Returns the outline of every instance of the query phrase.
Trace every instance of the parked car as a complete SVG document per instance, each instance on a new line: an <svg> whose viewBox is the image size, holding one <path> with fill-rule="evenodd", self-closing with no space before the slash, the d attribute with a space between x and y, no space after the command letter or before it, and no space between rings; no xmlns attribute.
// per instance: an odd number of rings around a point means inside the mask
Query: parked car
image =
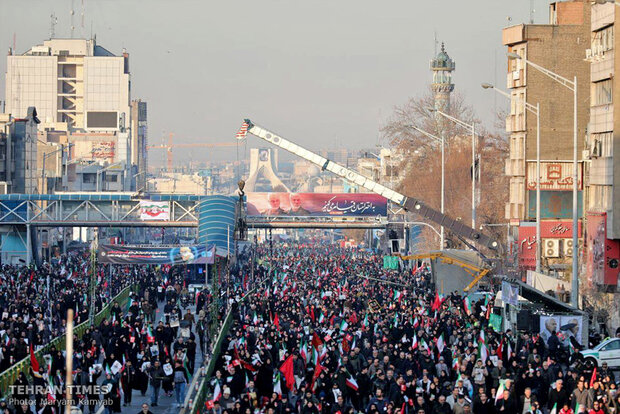
<svg viewBox="0 0 620 414"><path fill-rule="evenodd" d="M585 363L590 366L600 366L603 362L607 362L609 368L620 368L620 338L610 338L600 343L592 349L581 351Z"/></svg>

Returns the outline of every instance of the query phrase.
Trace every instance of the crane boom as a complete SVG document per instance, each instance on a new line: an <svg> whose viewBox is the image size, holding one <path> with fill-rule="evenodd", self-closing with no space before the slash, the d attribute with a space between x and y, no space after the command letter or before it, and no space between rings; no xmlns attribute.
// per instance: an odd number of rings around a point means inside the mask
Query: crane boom
<svg viewBox="0 0 620 414"><path fill-rule="evenodd" d="M258 137L308 161L350 182L382 196L403 208L404 210L416 213L429 220L448 229L456 235L469 240L493 250L498 249L498 243L488 236L424 204L419 200L406 196L376 182L358 173L317 154L281 137L281 136L255 124L250 119L245 119L243 125L237 135L237 139L243 139L248 132Z"/></svg>

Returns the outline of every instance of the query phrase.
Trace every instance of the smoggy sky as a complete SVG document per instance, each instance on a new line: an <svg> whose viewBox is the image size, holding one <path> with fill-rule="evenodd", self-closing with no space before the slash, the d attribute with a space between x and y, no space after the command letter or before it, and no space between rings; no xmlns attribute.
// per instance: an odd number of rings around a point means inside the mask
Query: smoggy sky
<svg viewBox="0 0 620 414"><path fill-rule="evenodd" d="M492 127L495 109L505 108L504 98L480 87L481 82L493 82L505 89L505 49L501 44L501 29L507 25L528 22L530 0L391 0L381 1L359 0L239 0L225 1L179 0L85 0L84 29L81 24L82 0L0 0L0 50L7 52L15 32L17 54L50 37L50 16L53 11L57 15L56 37L70 37L70 9L74 8L75 37L88 37L94 32L99 44L118 55L125 47L130 54L132 97L148 101L149 142L159 144L163 135L174 131L176 143L231 141L243 118L248 116L257 123L311 149L347 147L353 149L375 146L379 141L379 129L390 115L393 107L423 93L430 82L429 60L434 56L434 33L456 63L454 78L456 90L465 95L487 127ZM200 149L175 151L175 165L189 160L236 159L235 149L217 150L211 155ZM546 23L548 18L548 0L535 0L535 23ZM152 150L150 164L161 164L162 150ZM6 72L6 59L0 59L0 72ZM4 76L0 89L0 99L4 101ZM257 138L250 138L250 146L261 145Z"/></svg>

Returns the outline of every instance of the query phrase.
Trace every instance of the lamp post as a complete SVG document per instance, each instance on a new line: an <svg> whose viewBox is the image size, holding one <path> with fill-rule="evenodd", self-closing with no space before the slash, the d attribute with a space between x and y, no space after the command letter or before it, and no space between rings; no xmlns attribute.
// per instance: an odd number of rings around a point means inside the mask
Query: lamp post
<svg viewBox="0 0 620 414"><path fill-rule="evenodd" d="M579 288L578 265L578 253L579 249L578 236L578 159L577 148L578 144L577 135L577 79L576 75L572 81L520 56L518 53L511 52L507 54L509 59L519 59L536 69L573 92L573 99L574 103L573 108L573 198L572 213L573 225L572 238L573 242L571 294L571 306L578 308Z"/></svg>
<svg viewBox="0 0 620 414"><path fill-rule="evenodd" d="M475 195L476 181L475 150L475 135L476 137L475 128L475 124L469 124L463 121L453 117L435 108L429 108L429 111L434 112L440 115L462 127L471 131L472 143L472 210L472 228L477 228L475 227L476 217L476 199Z"/></svg>
<svg viewBox="0 0 620 414"><path fill-rule="evenodd" d="M536 116L537 122L536 151L536 272L541 272L541 244L542 242L541 237L540 192L540 109L539 102L535 105L529 103L523 98L523 102L526 109ZM487 83L483 83L481 86L485 89L491 89L511 100L511 95L503 90L497 89L494 85Z"/></svg>
<svg viewBox="0 0 620 414"><path fill-rule="evenodd" d="M444 213L444 208L445 186L445 140L443 134L440 138L425 131L421 129L414 125L407 125L407 127L414 129L429 138L435 141L440 143L441 147L441 193L440 210L443 215ZM444 227L443 224L440 228L440 250L444 250Z"/></svg>

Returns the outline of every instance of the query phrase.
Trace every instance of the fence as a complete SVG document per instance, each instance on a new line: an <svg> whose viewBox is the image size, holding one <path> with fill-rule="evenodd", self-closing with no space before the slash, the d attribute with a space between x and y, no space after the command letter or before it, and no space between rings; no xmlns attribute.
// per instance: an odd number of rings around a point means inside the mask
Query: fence
<svg viewBox="0 0 620 414"><path fill-rule="evenodd" d="M0 375L0 395L6 398L9 388L17 379L21 372L25 372L29 376L30 362L30 356L29 356L16 363ZM103 320L109 316L111 307L114 302L118 302L122 307L127 303L129 295L131 291L137 289L137 285L130 285L124 289L116 296L98 313L94 317L94 324L99 325ZM42 361L44 355L48 353L52 347L60 350L64 349L66 343L65 334L55 338L42 348L35 352L35 356L38 361ZM89 321L85 321L74 328L74 335L81 339L85 332L90 326Z"/></svg>

